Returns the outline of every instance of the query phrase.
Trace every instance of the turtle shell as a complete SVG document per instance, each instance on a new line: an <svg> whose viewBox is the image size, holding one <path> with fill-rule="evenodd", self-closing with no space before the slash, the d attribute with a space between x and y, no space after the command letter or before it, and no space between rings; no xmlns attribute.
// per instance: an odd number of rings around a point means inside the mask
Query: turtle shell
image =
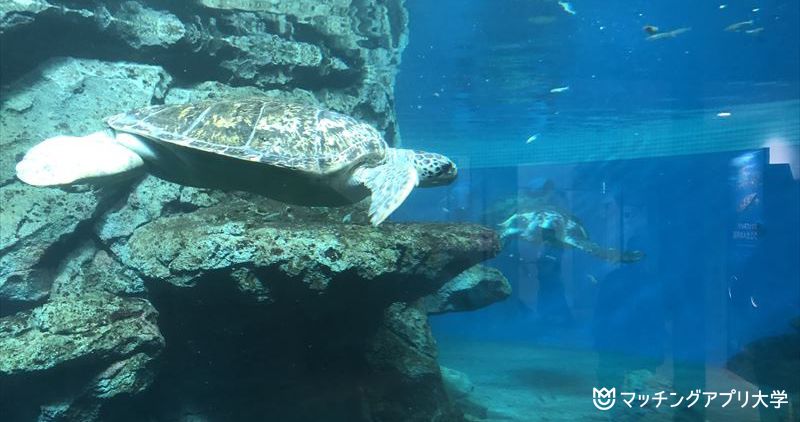
<svg viewBox="0 0 800 422"><path fill-rule="evenodd" d="M348 116L312 105L267 98L249 98L228 100L213 100L186 104L154 106L110 117L106 122L115 130L143 136L156 141L183 146L229 157L318 174L326 174L367 161L379 161L384 157L387 146L379 132L370 125Z"/></svg>

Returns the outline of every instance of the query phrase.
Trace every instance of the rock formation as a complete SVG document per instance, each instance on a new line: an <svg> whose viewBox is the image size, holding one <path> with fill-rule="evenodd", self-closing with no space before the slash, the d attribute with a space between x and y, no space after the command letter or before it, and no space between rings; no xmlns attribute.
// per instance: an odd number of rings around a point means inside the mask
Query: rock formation
<svg viewBox="0 0 800 422"><path fill-rule="evenodd" d="M399 141L393 108L393 78L406 39L407 17L401 0L262 1L212 0L173 2L157 0L119 1L11 0L0 3L1 86L0 93L0 272L0 415L8 421L52 421L233 420L460 421L463 414L445 390L426 314L475 309L506 297L508 285L499 273L478 267L457 275L499 252L499 241L492 230L472 225L385 224L376 229L366 224L363 205L333 209L292 207L252 195L179 186L153 177L61 189L29 187L14 178L14 164L31 145L56 134L84 134L103 128L103 117L149 104L174 103L225 96L266 95L319 103L370 121L395 145Z"/></svg>

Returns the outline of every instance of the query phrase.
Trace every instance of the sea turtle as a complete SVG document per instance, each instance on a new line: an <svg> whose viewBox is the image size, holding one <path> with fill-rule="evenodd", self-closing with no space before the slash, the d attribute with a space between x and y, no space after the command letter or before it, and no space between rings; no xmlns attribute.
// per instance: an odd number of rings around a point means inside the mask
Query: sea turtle
<svg viewBox="0 0 800 422"><path fill-rule="evenodd" d="M205 101L179 105L157 105L107 118L108 129L82 137L58 136L47 139L31 148L16 166L17 177L26 183L38 186L64 185L96 178L121 174L143 167L160 177L186 185L253 192L288 203L312 206L338 206L354 203L370 195L370 219L373 225L379 225L401 204L415 186L427 187L448 184L456 178L457 168L451 160L440 154L389 147L375 128L354 118L313 105L266 98L248 98Z"/></svg>
<svg viewBox="0 0 800 422"><path fill-rule="evenodd" d="M553 206L541 205L525 212L519 212L512 215L498 226L502 227L501 239L505 239L518 234L522 239L538 243L543 241L574 248L580 250L607 261L614 262L632 263L640 260L644 257L644 253L640 251L620 251L616 249L602 247L590 239L585 229L578 219L566 211Z"/></svg>

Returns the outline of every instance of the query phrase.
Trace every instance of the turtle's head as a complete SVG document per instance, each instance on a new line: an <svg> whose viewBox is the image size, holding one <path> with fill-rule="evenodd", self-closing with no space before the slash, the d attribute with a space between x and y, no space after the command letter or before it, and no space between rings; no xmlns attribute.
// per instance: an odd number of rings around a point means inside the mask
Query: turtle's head
<svg viewBox="0 0 800 422"><path fill-rule="evenodd" d="M454 181L457 175L457 168L455 163L444 155L428 152L413 150L413 161L419 176L419 187L430 187L446 185Z"/></svg>

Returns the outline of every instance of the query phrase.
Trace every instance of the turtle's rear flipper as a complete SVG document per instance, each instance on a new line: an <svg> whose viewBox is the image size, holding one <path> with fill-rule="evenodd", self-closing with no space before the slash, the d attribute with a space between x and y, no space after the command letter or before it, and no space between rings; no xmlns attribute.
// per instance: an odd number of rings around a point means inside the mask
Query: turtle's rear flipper
<svg viewBox="0 0 800 422"><path fill-rule="evenodd" d="M371 223L376 226L386 219L391 213L401 205L413 189L419 182L419 177L412 161L401 151L389 149L384 163L375 167L363 167L355 170L352 177L354 182L366 186L371 192L371 201L369 211Z"/></svg>
<svg viewBox="0 0 800 422"><path fill-rule="evenodd" d="M28 184L38 186L50 186L65 185L88 179L120 174L142 166L144 162L139 155L115 142L113 134L108 131L100 131L83 137L57 136L47 139L31 148L16 166L16 174L19 179Z"/></svg>

